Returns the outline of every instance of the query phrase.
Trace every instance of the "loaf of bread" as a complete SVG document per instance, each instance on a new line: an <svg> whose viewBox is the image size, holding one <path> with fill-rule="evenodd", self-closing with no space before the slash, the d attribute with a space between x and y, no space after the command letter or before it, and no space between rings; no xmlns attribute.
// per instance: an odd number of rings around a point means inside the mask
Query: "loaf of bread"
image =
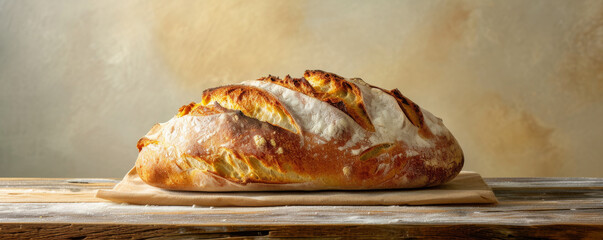
<svg viewBox="0 0 603 240"><path fill-rule="evenodd" d="M252 81L204 90L200 103L191 103L180 108L176 116L167 122L155 125L138 143L139 155L135 167L141 179L150 185L171 190L204 191L259 191L340 189L344 190L414 188L439 185L453 179L461 170L464 160L460 146L439 118L426 111L401 94L397 89L387 90L368 84L357 78L347 79L331 73L316 70L305 72L303 78L292 78L288 76L282 79L271 76Z"/></svg>

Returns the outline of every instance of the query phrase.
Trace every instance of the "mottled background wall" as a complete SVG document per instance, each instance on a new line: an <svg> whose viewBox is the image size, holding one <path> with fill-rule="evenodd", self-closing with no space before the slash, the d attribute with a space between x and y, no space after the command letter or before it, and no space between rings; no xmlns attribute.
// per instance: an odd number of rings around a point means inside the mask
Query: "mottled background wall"
<svg viewBox="0 0 603 240"><path fill-rule="evenodd" d="M136 142L154 123L168 120L182 104L198 100L204 88L272 75L300 77L305 69L321 69L334 72L346 77L360 77L371 83L388 88L398 88L421 106L441 117L460 142L466 154L466 170L478 171L486 176L603 176L603 1L381 1L51 1L0 1L0 177L34 176L47 177L120 177L132 166L137 156Z"/></svg>

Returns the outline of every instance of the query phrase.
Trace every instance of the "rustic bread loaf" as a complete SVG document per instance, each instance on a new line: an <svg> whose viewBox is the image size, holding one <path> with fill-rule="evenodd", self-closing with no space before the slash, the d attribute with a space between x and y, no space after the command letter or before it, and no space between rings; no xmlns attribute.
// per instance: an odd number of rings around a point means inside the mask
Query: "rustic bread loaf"
<svg viewBox="0 0 603 240"><path fill-rule="evenodd" d="M317 70L305 72L303 77L295 79L288 76L283 79L271 76L253 81L205 90L201 102L182 106L175 117L165 123L157 124L138 142L139 155L136 164L138 175L148 184L165 189L199 191L239 191L412 188L439 185L452 179L460 172L464 161L462 150L455 139L442 123L441 119L422 109L395 89L390 91L367 84L360 79L346 79L337 75Z"/></svg>

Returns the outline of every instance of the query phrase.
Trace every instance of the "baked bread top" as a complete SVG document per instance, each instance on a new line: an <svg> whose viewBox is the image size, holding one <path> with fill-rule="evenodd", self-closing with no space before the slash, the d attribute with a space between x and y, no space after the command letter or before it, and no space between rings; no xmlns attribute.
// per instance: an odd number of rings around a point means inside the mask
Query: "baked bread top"
<svg viewBox="0 0 603 240"><path fill-rule="evenodd" d="M439 185L452 179L460 172L464 162L462 150L452 135L439 119L404 96L396 89L390 91L366 83L358 78L346 79L335 74L317 70L307 70L302 78L292 78L288 76L282 79L272 76L242 83L205 90L199 103L191 103L180 108L175 117L165 123L157 124L138 142L139 155L136 164L138 175L147 183L164 189L199 191L242 191L411 188Z"/></svg>

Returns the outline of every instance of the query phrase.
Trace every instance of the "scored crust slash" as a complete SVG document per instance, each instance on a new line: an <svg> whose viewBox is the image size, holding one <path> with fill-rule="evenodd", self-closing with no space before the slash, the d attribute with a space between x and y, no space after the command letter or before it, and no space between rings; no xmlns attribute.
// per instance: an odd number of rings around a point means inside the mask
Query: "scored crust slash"
<svg viewBox="0 0 603 240"><path fill-rule="evenodd" d="M307 70L301 78L267 76L256 80L204 90L200 103L191 103L180 108L178 113L167 122L156 125L136 144L140 152L136 164L137 171L141 179L150 185L171 190L206 191L245 191L316 190L339 189L344 190L414 188L439 185L451 180L461 171L464 161L462 150L456 140L439 119L407 98L398 90L386 90L366 83L358 78L347 79L332 73L316 70Z"/></svg>

